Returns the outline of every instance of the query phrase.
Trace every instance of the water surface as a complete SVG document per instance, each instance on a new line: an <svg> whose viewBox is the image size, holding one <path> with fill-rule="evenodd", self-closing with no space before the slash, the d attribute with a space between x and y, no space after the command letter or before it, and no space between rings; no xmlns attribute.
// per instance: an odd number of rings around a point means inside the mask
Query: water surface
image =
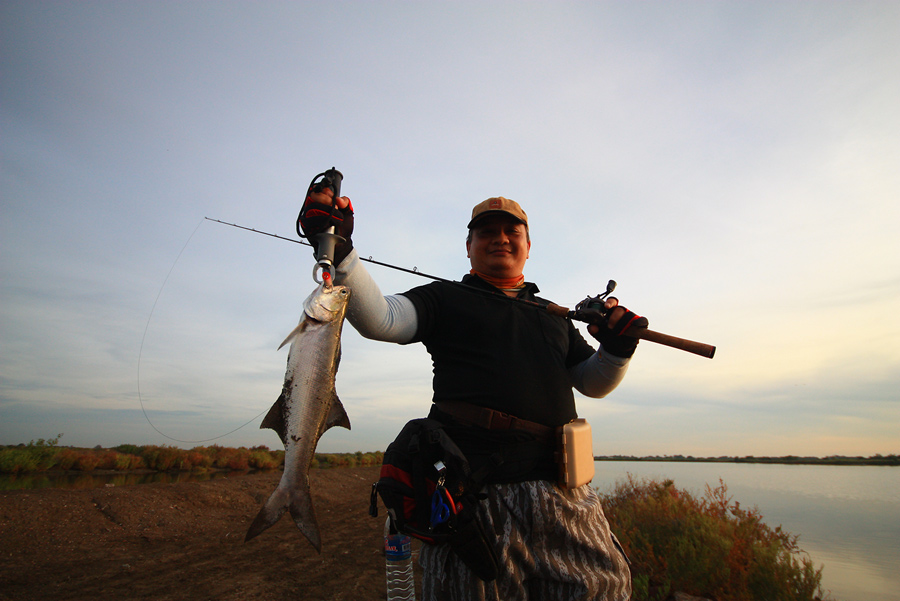
<svg viewBox="0 0 900 601"><path fill-rule="evenodd" d="M900 492L900 468L875 466L841 466L676 462L598 461L593 485L604 493L629 474L656 479L672 479L677 487L702 496L707 485L718 486L720 478L727 486L729 495L743 506L759 508L766 524L772 527L781 525L786 532L799 535L799 547L808 553L817 567L824 566L822 586L840 601L895 601L900 598Z"/></svg>

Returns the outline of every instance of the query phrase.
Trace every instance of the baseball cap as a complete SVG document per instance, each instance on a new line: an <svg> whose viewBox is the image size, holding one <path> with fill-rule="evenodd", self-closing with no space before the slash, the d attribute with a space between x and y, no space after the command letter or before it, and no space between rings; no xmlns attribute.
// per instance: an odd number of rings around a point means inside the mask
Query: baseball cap
<svg viewBox="0 0 900 601"><path fill-rule="evenodd" d="M504 197L493 197L483 201L475 206L472 211L472 217L467 226L470 230L478 220L491 214L500 213L505 213L527 226L527 215L518 203Z"/></svg>

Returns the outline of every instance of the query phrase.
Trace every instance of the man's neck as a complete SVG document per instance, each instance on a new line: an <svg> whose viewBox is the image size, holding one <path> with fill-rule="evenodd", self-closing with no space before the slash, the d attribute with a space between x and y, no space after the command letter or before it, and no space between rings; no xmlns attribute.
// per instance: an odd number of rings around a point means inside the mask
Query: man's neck
<svg viewBox="0 0 900 601"><path fill-rule="evenodd" d="M476 271L473 269L469 272L476 275L488 283L503 291L508 296L513 297L517 296L520 290L525 286L524 276L522 273L516 277L506 278L500 278L492 276Z"/></svg>

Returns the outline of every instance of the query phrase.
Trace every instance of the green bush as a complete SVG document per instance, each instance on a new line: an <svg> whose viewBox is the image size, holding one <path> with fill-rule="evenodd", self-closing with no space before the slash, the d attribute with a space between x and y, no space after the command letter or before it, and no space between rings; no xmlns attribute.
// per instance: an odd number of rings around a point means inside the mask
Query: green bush
<svg viewBox="0 0 900 601"><path fill-rule="evenodd" d="M311 468L320 468L324 469L344 467L373 466L380 466L383 459L383 452L379 451L375 452L365 453L359 451L354 453L316 453L311 464Z"/></svg>
<svg viewBox="0 0 900 601"><path fill-rule="evenodd" d="M147 445L141 448L141 456L147 468L159 471L166 471L172 469L179 469L179 464L186 452L176 447L166 446Z"/></svg>
<svg viewBox="0 0 900 601"><path fill-rule="evenodd" d="M123 444L117 446L111 449L119 453L124 454L139 456L142 454L143 447L138 445L128 444Z"/></svg>
<svg viewBox="0 0 900 601"><path fill-rule="evenodd" d="M39 464L37 456L25 448L14 447L0 448L0 473L11 473L13 474L38 471Z"/></svg>
<svg viewBox="0 0 900 601"><path fill-rule="evenodd" d="M254 448L250 450L249 461L250 468L255 469L274 469L280 466L277 458L265 448L261 449Z"/></svg>
<svg viewBox="0 0 900 601"><path fill-rule="evenodd" d="M57 446L61 433L56 438L32 440L27 445L21 444L14 447L7 447L0 449L0 473L22 473L49 470L54 464L54 459L60 450Z"/></svg>
<svg viewBox="0 0 900 601"><path fill-rule="evenodd" d="M603 496L607 519L632 561L634 601L663 600L676 591L723 601L813 601L822 599L821 574L797 546L798 537L767 526L756 508L747 510L732 502L724 482L714 488L707 487L705 495L699 499L675 488L671 480L660 482L629 478L618 484L612 492Z"/></svg>

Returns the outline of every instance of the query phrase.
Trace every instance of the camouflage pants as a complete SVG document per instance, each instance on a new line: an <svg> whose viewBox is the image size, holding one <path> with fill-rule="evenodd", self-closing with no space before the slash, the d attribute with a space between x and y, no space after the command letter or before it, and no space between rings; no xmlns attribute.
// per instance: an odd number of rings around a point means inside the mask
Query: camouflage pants
<svg viewBox="0 0 900 601"><path fill-rule="evenodd" d="M486 583L477 578L450 550L449 545L423 545L419 561L424 569L422 601L558 601L562 600L597 601L628 601L631 593L631 577L627 561L617 541L610 531L596 491L588 485L572 490L563 490L547 480L520 483L488 485L488 499L482 502L479 512L487 533L496 535L494 542L501 564L501 573L495 581Z"/></svg>

